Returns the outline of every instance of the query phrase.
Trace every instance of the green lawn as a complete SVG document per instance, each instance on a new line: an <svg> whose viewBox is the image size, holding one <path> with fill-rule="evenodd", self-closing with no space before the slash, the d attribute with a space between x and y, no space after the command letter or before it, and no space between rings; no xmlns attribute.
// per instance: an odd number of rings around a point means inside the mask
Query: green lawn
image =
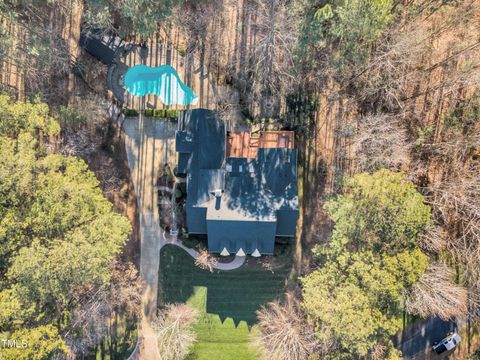
<svg viewBox="0 0 480 360"><path fill-rule="evenodd" d="M161 253L161 259L159 300L162 304L186 302L197 308L201 314L196 330L198 339L192 355L189 359L207 360L228 360L259 359L256 351L249 345L252 333L251 327L256 321L255 311L263 304L274 299L283 293L285 280L290 270L291 263L280 269L269 271L257 266L244 266L239 269L228 271L215 271L211 273L195 266L192 258L181 249L173 246L165 246ZM249 258L250 263L256 261Z"/></svg>

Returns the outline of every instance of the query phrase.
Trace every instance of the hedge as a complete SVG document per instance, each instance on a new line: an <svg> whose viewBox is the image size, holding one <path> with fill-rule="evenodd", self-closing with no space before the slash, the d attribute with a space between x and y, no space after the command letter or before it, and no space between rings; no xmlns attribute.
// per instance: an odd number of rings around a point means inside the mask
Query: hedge
<svg viewBox="0 0 480 360"><path fill-rule="evenodd" d="M147 117L166 118L177 118L179 113L179 111L178 110L166 109L145 109L143 114ZM128 117L129 116L138 116L138 111L137 111L133 109L123 109L123 114Z"/></svg>
<svg viewBox="0 0 480 360"><path fill-rule="evenodd" d="M123 114L127 117L131 117L138 116L138 111L137 111L133 109L123 109Z"/></svg>

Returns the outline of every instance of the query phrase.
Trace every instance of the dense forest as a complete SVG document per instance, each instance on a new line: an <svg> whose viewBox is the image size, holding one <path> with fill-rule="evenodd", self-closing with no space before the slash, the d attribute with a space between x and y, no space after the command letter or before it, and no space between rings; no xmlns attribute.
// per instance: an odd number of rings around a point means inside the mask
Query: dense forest
<svg viewBox="0 0 480 360"><path fill-rule="evenodd" d="M81 31L107 30L132 43L140 44L162 37L186 59L192 58L214 94L214 107L227 122L239 126L274 122L295 132L299 150L299 191L301 208L295 243L295 266L285 296L260 308L253 342L264 350L264 358L291 359L398 359L402 357L391 338L405 327L406 318L461 319L465 322L461 358L476 358L480 317L480 2L476 0L125 0L116 2L107 0L0 1L0 335L25 339L34 347L0 349L1 359L39 359L72 358L110 351L119 323L135 324L139 316L141 281L137 273L135 200L124 159L120 130L111 115L112 97L106 86L108 68L79 47ZM180 323L174 342L158 346L171 359L184 359L196 337L189 326L195 316L185 305L171 305L159 317L159 327Z"/></svg>

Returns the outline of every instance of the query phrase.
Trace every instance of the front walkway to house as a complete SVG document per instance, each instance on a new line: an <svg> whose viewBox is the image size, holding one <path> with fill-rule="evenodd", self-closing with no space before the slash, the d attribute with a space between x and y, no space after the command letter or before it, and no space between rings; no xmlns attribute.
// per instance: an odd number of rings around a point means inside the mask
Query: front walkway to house
<svg viewBox="0 0 480 360"><path fill-rule="evenodd" d="M181 248L186 251L189 255L195 259L197 259L200 253L194 249L190 248L186 246L180 241L175 237L173 237L168 234L164 232L163 237L165 242L161 245L163 246L169 244L174 245ZM233 270L238 268L242 266L246 260L246 256L235 256L231 262L225 263L219 262L212 268L219 270Z"/></svg>
<svg viewBox="0 0 480 360"><path fill-rule="evenodd" d="M142 318L139 326L137 346L129 359L140 359L157 360L161 359L157 346L156 336L150 322L155 318L157 309L158 277L160 250L164 245L173 244L183 249L195 258L199 255L195 250L187 248L175 237L166 236L160 225L159 217L157 185L156 183L163 165L167 163L174 164L176 160L175 144L174 139L176 125L168 121L140 116L139 118L128 118L124 120L120 117L125 135L125 146L132 179L137 197L140 220L141 253L140 258L140 274L145 283L142 299ZM246 257L237 257L230 263L219 263L216 268L222 270L229 270L241 267Z"/></svg>

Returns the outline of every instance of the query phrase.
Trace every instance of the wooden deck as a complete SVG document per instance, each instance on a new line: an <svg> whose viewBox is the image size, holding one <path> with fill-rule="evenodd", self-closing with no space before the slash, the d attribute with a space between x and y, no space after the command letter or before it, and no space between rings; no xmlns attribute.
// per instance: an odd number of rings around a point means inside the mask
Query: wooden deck
<svg viewBox="0 0 480 360"><path fill-rule="evenodd" d="M294 131L263 131L256 137L248 132L232 132L228 134L227 143L227 157L240 158L257 158L257 148L294 148Z"/></svg>

